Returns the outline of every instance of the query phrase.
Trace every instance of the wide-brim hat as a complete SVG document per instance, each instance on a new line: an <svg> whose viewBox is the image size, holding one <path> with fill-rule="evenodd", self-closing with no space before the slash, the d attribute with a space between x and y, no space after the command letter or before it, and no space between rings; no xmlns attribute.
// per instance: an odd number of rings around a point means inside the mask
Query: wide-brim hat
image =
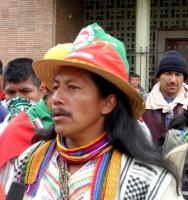
<svg viewBox="0 0 188 200"><path fill-rule="evenodd" d="M145 104L144 100L140 94L131 86L128 80L128 72L127 67L128 63L126 59L125 49L123 43L107 34L96 23L91 25L90 25L81 31L73 44L66 44L58 45L49 50L46 54L42 60L34 61L33 64L33 68L36 74L46 85L51 91L53 82L55 76L60 72L62 68L69 67L74 67L86 70L95 73L114 84L118 88L127 96L130 103L132 114L134 118L139 118L143 113L145 109ZM108 37L105 41L105 37L99 38L100 34L104 34Z"/></svg>

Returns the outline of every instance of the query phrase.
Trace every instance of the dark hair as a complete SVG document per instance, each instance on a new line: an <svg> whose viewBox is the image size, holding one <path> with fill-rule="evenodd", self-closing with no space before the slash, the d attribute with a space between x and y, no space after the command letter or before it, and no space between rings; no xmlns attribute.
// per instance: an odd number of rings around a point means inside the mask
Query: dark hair
<svg viewBox="0 0 188 200"><path fill-rule="evenodd" d="M4 74L3 73L3 65L1 59L0 61L0 75Z"/></svg>
<svg viewBox="0 0 188 200"><path fill-rule="evenodd" d="M140 75L139 75L135 73L131 75L130 74L130 79L133 78L140 78Z"/></svg>
<svg viewBox="0 0 188 200"><path fill-rule="evenodd" d="M184 110L183 113L182 113L171 120L170 124L169 125L168 130L172 129L176 129L186 127L188 127L188 110Z"/></svg>
<svg viewBox="0 0 188 200"><path fill-rule="evenodd" d="M139 78L140 80L140 75L136 74L135 72L133 75L132 73L129 77L129 82L134 78Z"/></svg>
<svg viewBox="0 0 188 200"><path fill-rule="evenodd" d="M6 85L6 81L8 81L12 83L16 83L22 81L28 80L28 79L32 80L33 84L37 86L38 88L41 84L41 81L37 78L32 68L32 64L33 60L29 58L17 58L9 62L6 66L4 70L3 77L4 86Z"/></svg>
<svg viewBox="0 0 188 200"><path fill-rule="evenodd" d="M138 120L133 118L130 105L127 96L122 93L118 88L108 81L101 77L97 75L92 73L91 76L93 80L97 86L101 97L104 98L111 94L115 94L117 98L117 105L112 112L108 114L105 120L104 126L104 130L108 133L107 135L110 141L116 149L117 148L120 152L133 157L141 161L151 164L157 165L163 167L173 174L177 181L178 179L176 173L172 166L170 162L163 159L162 156L161 148L152 144L147 137L147 135L144 131L139 124ZM50 138L49 133L45 132L42 133L42 137L35 136L34 142L38 139L51 139L56 136L54 129L52 127L51 132L51 136ZM178 183L177 186L178 188Z"/></svg>

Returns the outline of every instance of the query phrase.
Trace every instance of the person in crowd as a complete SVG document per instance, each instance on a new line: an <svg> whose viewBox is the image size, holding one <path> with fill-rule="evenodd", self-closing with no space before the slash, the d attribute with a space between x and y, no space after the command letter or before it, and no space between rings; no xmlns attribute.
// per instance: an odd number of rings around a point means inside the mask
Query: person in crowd
<svg viewBox="0 0 188 200"><path fill-rule="evenodd" d="M137 92L141 94L143 97L145 93L146 95L146 91L145 90L141 85L140 75L136 74L134 74L130 76L130 80L129 80L131 85L135 88Z"/></svg>
<svg viewBox="0 0 188 200"><path fill-rule="evenodd" d="M183 113L176 117L172 120L169 126L169 128L166 134L164 143L163 148L163 156L167 159L174 163L177 169L181 182L180 188L182 191L184 199L188 199L188 148L188 110L185 110Z"/></svg>
<svg viewBox="0 0 188 200"><path fill-rule="evenodd" d="M5 129L0 136L0 151L2 155L1 157L0 155L0 168L2 168L6 163L10 161L12 164L14 159L22 153L27 147L31 146L32 142L32 139L35 134L36 130L41 129L47 129L53 124L51 110L51 92L47 87L47 93L41 100L37 102L32 106L25 112L19 112L14 119L11 120L11 121ZM55 48L59 48L59 51L61 51L61 55L66 55L69 50L71 46L70 42L65 44L60 44ZM13 114L15 114L14 110L18 110L16 109L20 107L20 102L17 102L19 103L15 105L13 109ZM6 176L2 176L4 177L0 177L0 178L4 183L6 180ZM53 48L52 50L48 52L47 56L51 55L53 52ZM14 142L10 147L9 145L9 141L14 141ZM6 174L1 171L0 176L3 174ZM7 146L9 146L9 151L7 151Z"/></svg>
<svg viewBox="0 0 188 200"><path fill-rule="evenodd" d="M46 129L53 124L51 110L51 91L47 89L47 93L41 100L37 102L32 106L25 112L21 112L17 113L14 119L13 118L0 136L0 150L1 154L0 159L0 179L3 184L5 183L13 165L15 159L27 148L32 145L32 137L36 134L36 130ZM71 43L65 44L59 44L57 48L61 51L61 56L66 55L69 50ZM15 116L15 111L20 110L24 110L20 107L23 103L21 104L19 100L13 107L12 105L12 112ZM48 52L47 56L53 55L53 49ZM24 108L27 105L29 104L24 103ZM9 145L11 141L15 142ZM9 151L7 151L7 147L9 147ZM23 99L22 101L27 101Z"/></svg>
<svg viewBox="0 0 188 200"><path fill-rule="evenodd" d="M28 106L31 106L34 102L38 101L45 95L46 91L44 84L37 78L32 68L32 64L33 60L29 58L17 58L12 60L5 66L3 76L3 84L5 92L5 96L6 104L9 112L9 108L14 107L14 104L21 105L25 105L25 106L21 106L25 108L25 109L19 111L26 111L26 108L28 109ZM14 113L9 113L4 120L0 125L0 133L3 133L2 132L9 122L13 115L12 114ZM27 102L27 106L26 106L26 102ZM18 113L17 111L16 114Z"/></svg>
<svg viewBox="0 0 188 200"><path fill-rule="evenodd" d="M160 62L158 67L156 71L156 76L158 79L158 83L154 85L154 86L147 98L146 103L146 111L144 112L143 119L149 128L151 132L154 141L162 145L164 141L165 134L168 129L169 124L173 117L177 116L182 113L183 110L187 110L188 106L188 86L183 82L187 80L188 73L187 68L185 60L181 54L177 50L173 50L165 53Z"/></svg>
<svg viewBox="0 0 188 200"><path fill-rule="evenodd" d="M0 61L0 102L4 100L5 98L5 92L3 88L3 65L1 59Z"/></svg>
<svg viewBox="0 0 188 200"><path fill-rule="evenodd" d="M178 185L175 180L176 174L174 173L171 165L161 158L161 153L147 139L137 119L143 114L145 106L143 98L133 89L128 80L128 65L124 44L117 39L105 33L104 31L98 24L94 23L82 29L76 38L69 53L64 57L59 50L53 48L54 52L53 56L45 56L44 59L33 62L33 68L38 77L43 81L46 86L52 90L52 114L54 122L54 127L49 131L39 133L33 140L36 142L40 137L40 140L29 148L16 160L12 173L7 180L8 185L13 181L25 185L25 191L23 199L81 199L132 199L136 200L141 199L175 199L183 199L176 189Z"/></svg>
<svg viewBox="0 0 188 200"><path fill-rule="evenodd" d="M16 96L20 96L31 100L36 101L40 100L41 97L43 97L45 90L44 86L41 82L36 76L32 68L32 64L33 60L29 58L17 58L15 59L10 61L5 67L3 77L3 82L6 95L5 98L7 102L9 100Z"/></svg>
<svg viewBox="0 0 188 200"><path fill-rule="evenodd" d="M51 93L45 95L41 100L32 105L24 111L19 111L23 109L23 103L21 106L20 97L18 103L14 105L14 110L18 109L18 113L13 112L14 115L16 115L7 125L0 135L0 153L1 151L0 160L0 181L4 185L7 179L7 176L11 170L15 159L27 148L32 145L32 137L36 134L36 130L44 129L48 128L53 124L51 110ZM24 108L30 104L25 103ZM26 101L26 99L22 99L22 102ZM15 141L11 144L10 146L10 141ZM9 167L4 167L7 165ZM8 147L8 152L7 150Z"/></svg>

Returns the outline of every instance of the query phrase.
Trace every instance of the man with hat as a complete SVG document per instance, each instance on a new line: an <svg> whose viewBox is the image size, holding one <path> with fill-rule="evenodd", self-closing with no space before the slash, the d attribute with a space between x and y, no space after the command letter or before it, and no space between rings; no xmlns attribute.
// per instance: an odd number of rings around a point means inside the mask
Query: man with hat
<svg viewBox="0 0 188 200"><path fill-rule="evenodd" d="M176 175L168 164L161 158L161 154L155 148L148 140L145 133L137 119L143 114L145 106L143 98L134 89L128 82L128 63L123 43L115 38L105 33L104 31L98 24L94 23L81 30L74 43L69 53L64 57L57 48L53 48L54 53L41 59L33 63L33 68L36 74L52 92L52 114L55 127L43 134L43 140L36 143L26 150L15 162L13 180L25 185L25 189L24 200L31 199L44 199L48 200L67 199L83 199L97 200L132 199L136 200L143 199L149 199L156 200L169 199L173 200L182 199L182 196L177 194L175 177ZM11 182L10 178L7 182Z"/></svg>
<svg viewBox="0 0 188 200"><path fill-rule="evenodd" d="M187 68L185 60L181 54L177 50L173 50L165 53L160 62L158 67L156 71L156 76L158 79L158 83L154 86L146 100L146 110L143 116L145 122L149 128L153 137L154 141L158 142L162 145L164 140L165 134L168 128L168 126L173 117L180 115L184 109L187 110L188 106L188 86L183 82L187 80L188 74Z"/></svg>

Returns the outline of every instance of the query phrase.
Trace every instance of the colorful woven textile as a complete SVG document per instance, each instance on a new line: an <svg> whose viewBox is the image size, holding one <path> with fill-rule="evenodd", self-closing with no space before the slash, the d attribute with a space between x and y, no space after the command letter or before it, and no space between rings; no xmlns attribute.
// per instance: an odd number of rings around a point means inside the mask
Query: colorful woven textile
<svg viewBox="0 0 188 200"><path fill-rule="evenodd" d="M77 171L69 177L69 181L68 185L69 189L69 196L70 200L76 200L84 197L85 194L90 190L92 179L96 165L96 160L95 160L87 162L83 167L82 167Z"/></svg>
<svg viewBox="0 0 188 200"><path fill-rule="evenodd" d="M95 141L89 144L75 150L68 150L72 154L79 154L75 157L79 157L80 151L82 152L81 156L82 158L84 151L87 155L84 159L85 163L88 163L84 166L91 166L92 170L90 168L90 174L87 174L88 177L84 180L84 174L80 169L79 174L81 182L77 183L73 185L68 185L70 192L70 198L74 196L79 196L89 191L89 195L91 200L103 199L103 196L115 196L116 187L120 170L120 166L121 154L115 151L112 155L112 147L106 137L105 133L104 133L95 140ZM38 190L40 182L43 178L45 176L48 164L52 156L58 142L61 144L57 136L57 140L47 142L38 147L38 148L30 157L23 173L22 179L25 184L29 186L27 190L27 194L34 197ZM46 187L51 187L51 181L48 185L45 180ZM113 184L109 187L107 183L113 181ZM68 158L72 163L72 156L69 155ZM79 159L76 159L76 163L78 163ZM90 154L94 154L94 156L90 156ZM59 150L58 148L59 156L60 154ZM62 148L65 149L65 147ZM113 167L116 166L116 168Z"/></svg>
<svg viewBox="0 0 188 200"><path fill-rule="evenodd" d="M102 155L112 149L112 145L110 143L107 138L106 133L103 133L94 141L86 145L79 148L73 149L67 149L64 144L62 139L62 141L60 141L60 136L57 136L57 148L63 160L68 163L75 163L73 164L80 163L85 163L90 160L93 159L94 159Z"/></svg>

